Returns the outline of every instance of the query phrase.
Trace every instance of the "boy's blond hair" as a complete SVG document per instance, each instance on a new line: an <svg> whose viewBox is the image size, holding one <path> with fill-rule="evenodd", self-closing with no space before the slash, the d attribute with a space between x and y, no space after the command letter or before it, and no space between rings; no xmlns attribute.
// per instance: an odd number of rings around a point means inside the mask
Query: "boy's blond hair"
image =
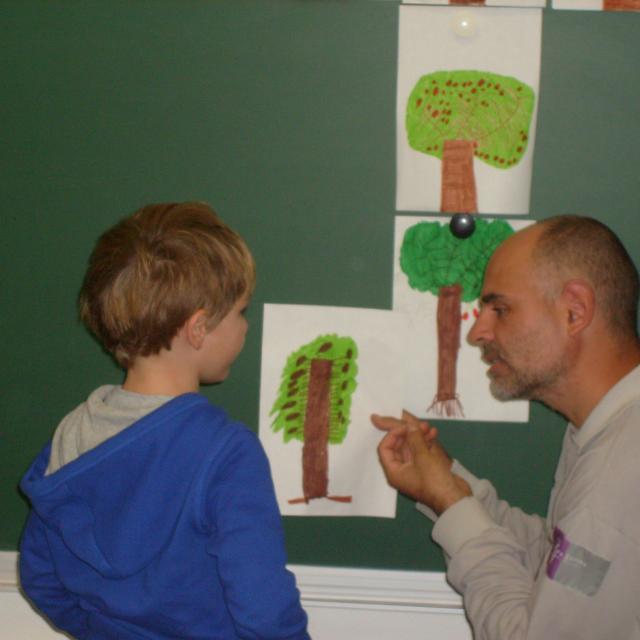
<svg viewBox="0 0 640 640"><path fill-rule="evenodd" d="M207 204L197 202L152 204L144 207L106 231L99 239L91 255L79 297L80 318L123 368L128 368L137 356L148 356L169 348L173 338L191 315L203 308L210 318L209 324L212 329L244 294L251 295L255 284L255 265L252 255L242 238L225 224Z"/></svg>

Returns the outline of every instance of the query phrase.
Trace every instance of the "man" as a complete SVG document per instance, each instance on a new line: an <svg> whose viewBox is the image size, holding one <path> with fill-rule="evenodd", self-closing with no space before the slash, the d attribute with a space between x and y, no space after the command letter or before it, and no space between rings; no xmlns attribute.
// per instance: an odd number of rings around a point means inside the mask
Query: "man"
<svg viewBox="0 0 640 640"><path fill-rule="evenodd" d="M436 429L406 413L400 418L372 416L375 426L388 431L379 446L379 456L390 484L421 503L418 507L435 521L432 537L444 549L448 562L448 580L461 594L476 640L640 639L640 366L640 345L637 332L638 273L620 241L606 226L591 218L563 216L542 221L511 236L495 251L485 274L479 315L468 338L481 348L494 396L504 400L519 398L541 401L569 419L546 519L520 511L499 500L493 487L450 458L438 442Z"/></svg>

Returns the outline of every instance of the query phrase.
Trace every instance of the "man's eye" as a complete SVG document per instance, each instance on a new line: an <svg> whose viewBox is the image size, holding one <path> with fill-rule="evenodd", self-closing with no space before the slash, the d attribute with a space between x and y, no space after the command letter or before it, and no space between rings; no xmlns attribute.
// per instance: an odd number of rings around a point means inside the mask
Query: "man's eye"
<svg viewBox="0 0 640 640"><path fill-rule="evenodd" d="M506 315L507 309L503 307L493 307L492 309L495 314L499 317Z"/></svg>

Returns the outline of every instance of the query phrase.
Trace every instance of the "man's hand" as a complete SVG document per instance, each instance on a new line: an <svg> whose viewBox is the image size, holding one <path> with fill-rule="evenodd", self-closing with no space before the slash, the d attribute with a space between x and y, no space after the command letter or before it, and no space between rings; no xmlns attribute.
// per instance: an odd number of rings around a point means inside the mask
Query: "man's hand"
<svg viewBox="0 0 640 640"><path fill-rule="evenodd" d="M437 428L432 426L426 421L420 420L408 411L403 410L401 419L388 416L380 416L374 413L371 417L372 423L379 429L383 431L391 431L408 427L410 423L413 428L418 428L422 430L426 442L429 443L437 438L438 432ZM408 446L405 445L404 454L408 456L409 454Z"/></svg>
<svg viewBox="0 0 640 640"><path fill-rule="evenodd" d="M409 413L404 411L401 420L388 417L372 416L372 421L375 426L388 432L378 446L379 458L389 484L410 497L428 506L438 515L464 497L472 494L469 485L461 478L451 472L452 460L437 440L437 430Z"/></svg>

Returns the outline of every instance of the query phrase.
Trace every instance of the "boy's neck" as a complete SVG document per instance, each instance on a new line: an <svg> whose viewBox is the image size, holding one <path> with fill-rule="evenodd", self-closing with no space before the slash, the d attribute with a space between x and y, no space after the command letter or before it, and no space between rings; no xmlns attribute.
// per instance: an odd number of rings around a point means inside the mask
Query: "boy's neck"
<svg viewBox="0 0 640 640"><path fill-rule="evenodd" d="M183 366L172 357L169 352L165 351L159 354L143 357L137 357L126 373L125 381L122 386L124 390L147 395L155 395L176 396L199 391L199 380L190 367Z"/></svg>

